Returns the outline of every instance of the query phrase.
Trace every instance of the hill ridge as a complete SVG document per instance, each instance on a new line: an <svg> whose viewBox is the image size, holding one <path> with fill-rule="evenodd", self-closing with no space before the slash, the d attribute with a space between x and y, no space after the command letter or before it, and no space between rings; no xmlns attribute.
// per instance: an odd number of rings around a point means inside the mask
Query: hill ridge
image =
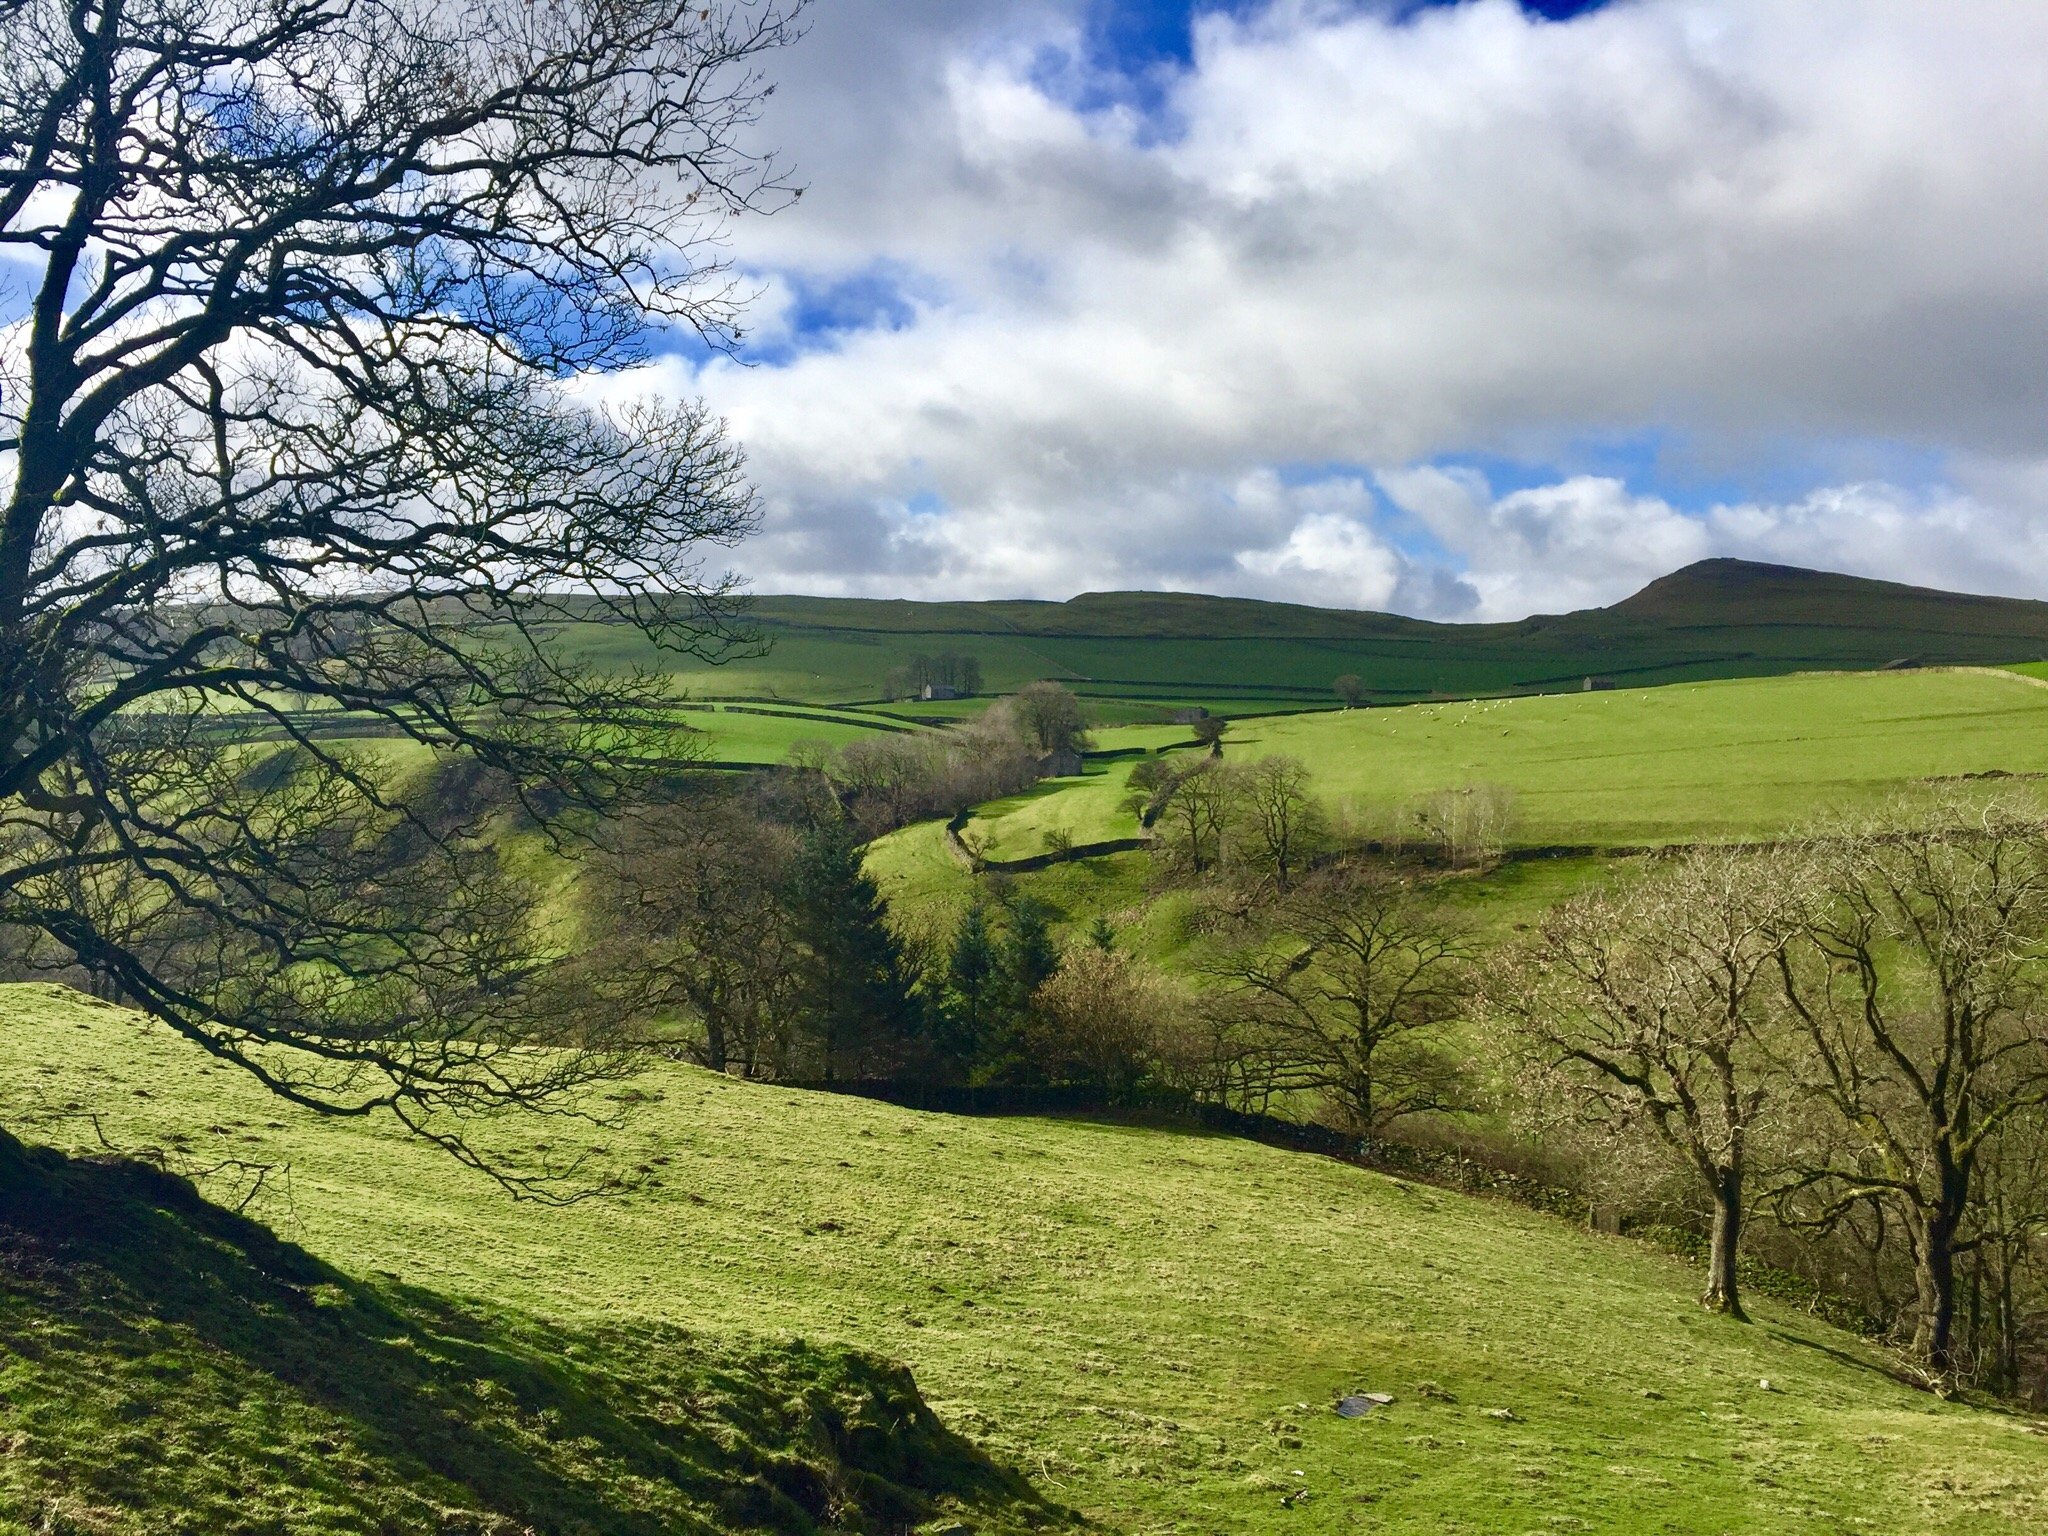
<svg viewBox="0 0 2048 1536"><path fill-rule="evenodd" d="M1713 556L1668 572L1614 603L1560 613L1541 612L1506 621L1436 620L1365 608L1337 608L1272 599L1173 590L1109 589L1084 591L1064 600L1025 598L957 600L828 597L768 593L749 598L750 613L763 624L833 630L1060 636L1064 638L1251 638L1351 639L1402 636L1512 637L1537 632L1597 627L1612 620L1701 623L1812 621L1813 614L1780 614L1790 604L1821 604L1838 623L1845 607L1896 610L1900 605L1977 613L2004 622L2015 635L2048 637L2048 601L1955 591L1794 565ZM1204 621L1199 632L1188 627L1188 619Z"/></svg>

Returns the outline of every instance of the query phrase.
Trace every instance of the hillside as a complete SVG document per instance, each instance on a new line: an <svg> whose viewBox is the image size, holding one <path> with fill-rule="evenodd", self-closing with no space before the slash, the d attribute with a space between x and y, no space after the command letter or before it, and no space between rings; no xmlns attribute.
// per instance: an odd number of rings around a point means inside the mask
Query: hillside
<svg viewBox="0 0 2048 1536"><path fill-rule="evenodd" d="M1551 1218L1232 1139L1079 1121L953 1118L733 1082L664 1065L624 1090L640 1101L622 1124L503 1121L496 1139L591 1148L644 1181L630 1194L559 1209L523 1204L385 1126L300 1116L132 1016L45 987L0 990L0 1111L15 1134L71 1153L68 1166L40 1156L32 1187L72 1198L63 1242L21 1239L21 1156L0 1162L12 1227L0 1276L0 1531L240 1531L788 1529L1019 1530L1075 1506L1110 1531L2007 1532L2048 1520L2048 1440L2038 1424L1909 1391L1857 1340L1769 1302L1748 1327L1698 1312L1691 1268L1634 1242L1590 1235ZM103 1141L200 1168L232 1158L282 1168L248 1209L283 1238L106 1164ZM1343 1391L1386 1391L1395 1401L1357 1421L1330 1411ZM116 1242L103 1196L120 1190L142 1231ZM928 1421L880 1355L907 1363L938 1418ZM231 1204L247 1184L222 1173L203 1188Z"/></svg>
<svg viewBox="0 0 2048 1536"><path fill-rule="evenodd" d="M1965 637L2025 648L2037 648L2048 633L2048 603L1956 593L1784 566L1725 559L1702 561L1653 582L1609 610L1609 614L1687 628L1756 626L1821 627L1846 631L1881 629L1908 635L1949 637L1953 643L1965 644Z"/></svg>
<svg viewBox="0 0 2048 1536"><path fill-rule="evenodd" d="M876 701L889 670L916 652L965 651L979 658L989 690L1009 690L1037 677L1058 677L1120 719L1133 703L1198 704L1233 714L1328 704L1335 676L1356 673L1378 702L1569 689L1591 674L1641 684L1774 674L1819 668L1876 669L1895 664L1999 664L2048 657L2048 603L1947 593L1778 566L1714 559L1671 574L1612 607L1498 624L1433 623L1390 615L1175 593L1088 593L1064 602L920 602L763 596L751 603L750 620L762 646L717 668L666 660L630 631L596 623L566 625L558 639L566 650L611 664L673 666L681 683L706 696L771 696L818 703Z"/></svg>
<svg viewBox="0 0 2048 1536"><path fill-rule="evenodd" d="M1872 806L1887 796L1973 775L2029 776L2048 771L2048 688L1999 668L1831 673L1239 720L1226 738L1226 761L1290 754L1309 766L1317 793L1355 829L1371 836L1398 836L1400 820L1432 793L1482 785L1500 788L1510 796L1509 844L1527 847L1668 844L1777 835L1818 814ZM1083 778L1045 781L1024 794L978 806L965 831L988 856L1005 860L1041 853L1055 831L1080 844L1130 836L1139 830L1123 789L1135 757L1094 761ZM1103 748L1157 748L1174 733L1150 727L1099 732ZM883 842L877 858L889 868L891 843Z"/></svg>

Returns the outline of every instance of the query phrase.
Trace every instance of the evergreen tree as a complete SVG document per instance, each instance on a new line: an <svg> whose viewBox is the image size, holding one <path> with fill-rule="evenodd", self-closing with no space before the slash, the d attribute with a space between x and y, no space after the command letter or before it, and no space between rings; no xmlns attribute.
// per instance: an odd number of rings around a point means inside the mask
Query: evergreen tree
<svg viewBox="0 0 2048 1536"><path fill-rule="evenodd" d="M1050 910L1041 904L1025 898L1006 905L1007 926L997 954L997 968L992 989L994 1003L975 1075L981 1081L1031 1081L1039 1078L1024 1043L1035 993L1060 969L1060 956L1049 931Z"/></svg>
<svg viewBox="0 0 2048 1536"><path fill-rule="evenodd" d="M803 837L793 868L787 900L795 934L801 948L795 992L799 1027L815 1047L824 1080L831 1083L849 1063L864 1072L894 1070L921 1045L919 1010L911 989L910 965L886 921L886 904L863 864L863 850L851 825L841 820L818 828Z"/></svg>
<svg viewBox="0 0 2048 1536"><path fill-rule="evenodd" d="M952 1064L971 1066L979 1057L1001 1017L1003 997L1002 955L991 932L985 907L978 900L964 916L950 952L942 1004L943 1026L942 1050Z"/></svg>
<svg viewBox="0 0 2048 1536"><path fill-rule="evenodd" d="M1060 957L1050 933L1050 911L1041 903L1024 898L1010 907L1010 928L1003 956L1003 969L1012 1011L1020 1015L1028 1006L1032 994L1059 969Z"/></svg>

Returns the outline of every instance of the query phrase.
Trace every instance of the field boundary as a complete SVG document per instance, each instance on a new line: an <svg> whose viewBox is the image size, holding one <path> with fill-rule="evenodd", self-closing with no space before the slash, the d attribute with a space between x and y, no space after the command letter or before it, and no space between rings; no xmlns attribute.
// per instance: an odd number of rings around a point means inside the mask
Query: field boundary
<svg viewBox="0 0 2048 1536"><path fill-rule="evenodd" d="M966 844L961 833L974 814L973 806L950 817L945 824L945 844L955 860L970 871L1007 874L1035 872L1063 863L1146 849L1154 843L1150 836L1139 836L1074 845L1068 848L1010 860L994 859L977 853Z"/></svg>

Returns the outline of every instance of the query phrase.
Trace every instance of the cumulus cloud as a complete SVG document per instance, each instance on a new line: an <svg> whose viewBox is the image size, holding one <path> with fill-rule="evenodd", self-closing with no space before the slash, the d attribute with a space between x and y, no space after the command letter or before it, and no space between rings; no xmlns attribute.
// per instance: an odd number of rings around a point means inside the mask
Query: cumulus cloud
<svg viewBox="0 0 2048 1536"><path fill-rule="evenodd" d="M771 513L763 539L743 555L762 588L1045 597L1119 585L1196 587L1441 614L1501 616L1608 600L1693 557L1740 552L1908 578L2047 594L2048 379L2036 355L2048 308L2048 97L2037 88L2048 8L1865 0L1640 0L1553 25L1491 0L1398 18L1396 7L1284 0L1199 18L1191 60L1137 81L1092 51L1081 0L835 0L780 71L786 84L764 129L786 145L811 191L797 211L741 227L734 256L769 289L764 360L665 365L661 387L704 392L747 443ZM1649 477L1587 472L1583 443L1651 433L1693 440L1776 496L1703 500ZM1829 474L1841 444L1897 444L1947 465L1938 484L1903 486ZM858 278L876 316L805 331L794 294ZM1534 465L1539 486L1498 495L1456 460ZM1811 493L1781 487L1804 464Z"/></svg>
<svg viewBox="0 0 2048 1536"><path fill-rule="evenodd" d="M1609 603L1661 575L1717 552L1707 522L1683 515L1661 498L1633 494L1616 478L1584 475L1495 497L1483 476L1474 472L1424 466L1380 475L1379 483L1392 503L1424 524L1443 546L1464 552L1466 580L1476 595L1474 616L1489 619L1515 618L1537 610L1560 611Z"/></svg>

